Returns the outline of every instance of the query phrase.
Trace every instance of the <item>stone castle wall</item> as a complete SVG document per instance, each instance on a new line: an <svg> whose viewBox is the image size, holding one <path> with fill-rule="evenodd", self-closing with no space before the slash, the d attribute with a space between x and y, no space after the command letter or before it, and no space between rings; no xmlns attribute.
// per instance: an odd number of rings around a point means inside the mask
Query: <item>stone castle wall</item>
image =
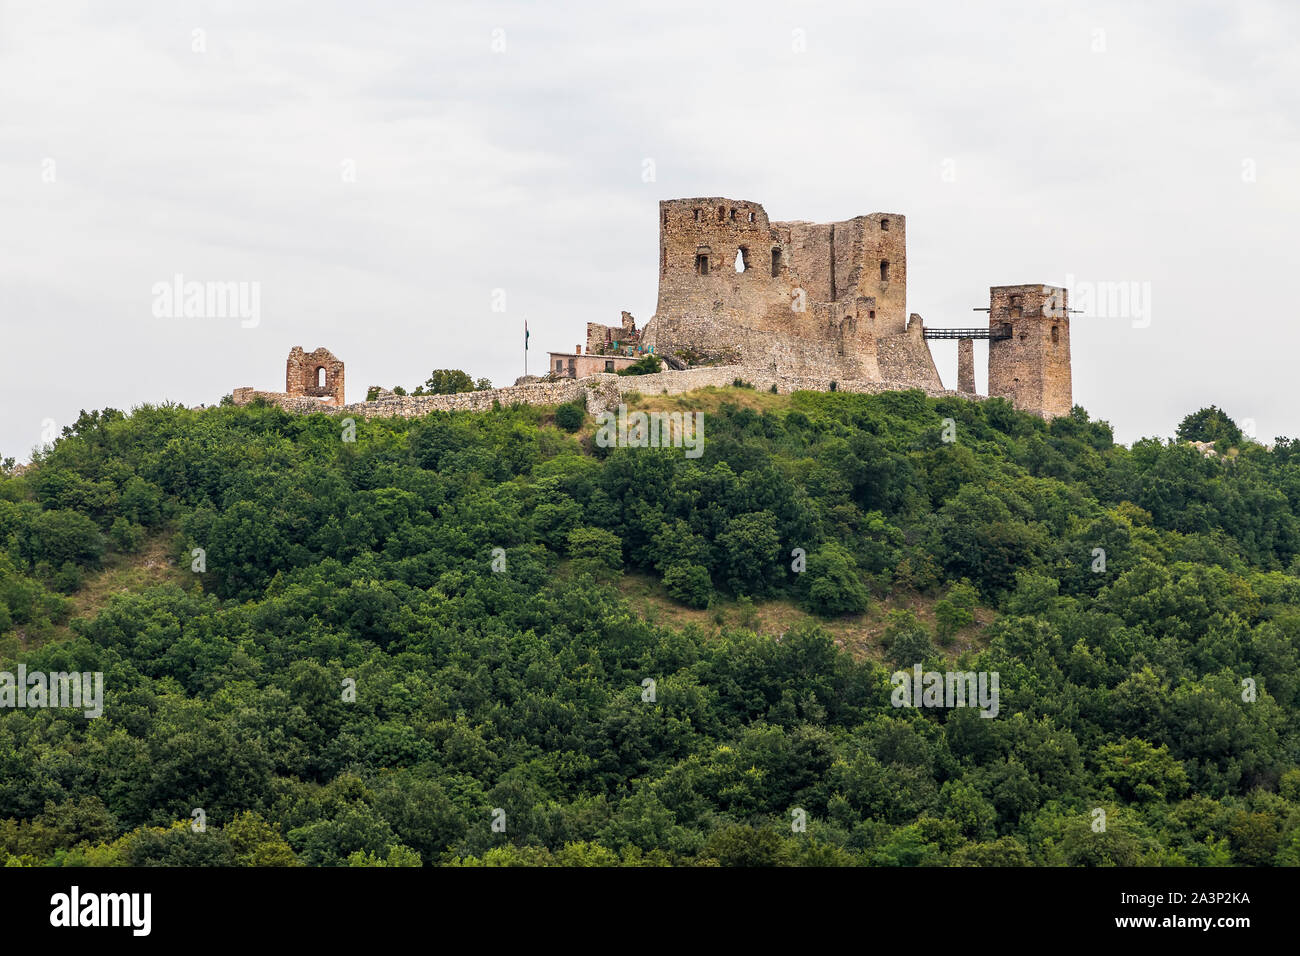
<svg viewBox="0 0 1300 956"><path fill-rule="evenodd" d="M421 417L435 411L483 411L496 404L557 405L585 397L587 410L594 415L617 406L629 392L645 396L682 394L705 386L730 387L738 377L764 392L775 384L779 393L807 390L829 391L833 380L838 391L857 393L877 393L916 387L900 382L852 380L837 380L827 376L782 376L738 366L710 366L638 376L621 376L603 373L581 379L526 384L458 394L427 396L385 396L377 400L332 407L312 398L259 391L249 388L237 389L232 397L236 405L245 405L260 397L292 413L330 412L364 418ZM954 396L958 393L940 388L922 388L931 397Z"/></svg>

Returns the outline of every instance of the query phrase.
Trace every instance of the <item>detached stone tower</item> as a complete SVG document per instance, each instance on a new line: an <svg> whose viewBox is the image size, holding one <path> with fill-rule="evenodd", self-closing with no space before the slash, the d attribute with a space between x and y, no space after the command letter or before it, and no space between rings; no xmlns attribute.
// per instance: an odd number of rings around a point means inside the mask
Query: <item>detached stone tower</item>
<svg viewBox="0 0 1300 956"><path fill-rule="evenodd" d="M338 359L325 347L306 354L301 346L294 346L289 354L286 365L286 394L291 397L313 397L325 399L322 404L340 406L344 404L344 363Z"/></svg>
<svg viewBox="0 0 1300 956"><path fill-rule="evenodd" d="M990 288L988 390L989 397L1005 397L1018 409L1049 418L1068 414L1072 407L1072 391L1067 290L1059 287L1031 284Z"/></svg>

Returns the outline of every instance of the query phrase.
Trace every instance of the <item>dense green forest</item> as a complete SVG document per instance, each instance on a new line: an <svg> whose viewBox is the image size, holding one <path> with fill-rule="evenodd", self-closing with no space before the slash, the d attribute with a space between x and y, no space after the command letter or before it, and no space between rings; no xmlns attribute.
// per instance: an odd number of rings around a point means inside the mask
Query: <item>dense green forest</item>
<svg viewBox="0 0 1300 956"><path fill-rule="evenodd" d="M1182 441L1143 440L1126 449L1081 410L1046 424L996 400L928 399L920 393L774 395L736 387L675 397L676 408L706 408L704 451L599 447L593 419L576 408L513 408L350 423L324 414L298 417L268 406L87 412L29 469L0 472L0 669L104 673L103 717L57 708L0 710L0 859L12 865L1106 865L1300 865L1300 442L1249 443L1208 456ZM915 666L999 673L1000 710L893 707L890 674ZM796 623L780 634L756 625L774 607Z"/></svg>

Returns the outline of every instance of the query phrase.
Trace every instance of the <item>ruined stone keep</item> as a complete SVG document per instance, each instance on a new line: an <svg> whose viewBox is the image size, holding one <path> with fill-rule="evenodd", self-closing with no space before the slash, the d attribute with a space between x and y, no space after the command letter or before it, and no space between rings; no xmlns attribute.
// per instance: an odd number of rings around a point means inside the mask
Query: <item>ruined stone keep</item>
<svg viewBox="0 0 1300 956"><path fill-rule="evenodd" d="M1068 332L1063 306L1053 322L1041 319L1042 302L1056 295L1043 286L994 287L989 331L941 330L928 335L920 315L907 313L906 219L902 214L878 212L835 223L771 222L759 203L714 197L663 201L659 205L659 281L656 313L634 341L639 348L657 353L675 367L728 364L773 374L883 383L899 388L942 389L926 338L959 338L959 394L975 394L971 338L990 338L990 394L1007 397L1018 407L1047 417L1067 413L1071 407ZM1013 320L1009 296L1024 300ZM627 339L630 315L624 312L622 332ZM1010 322L1015 332L997 341ZM594 326L588 325L590 352Z"/></svg>

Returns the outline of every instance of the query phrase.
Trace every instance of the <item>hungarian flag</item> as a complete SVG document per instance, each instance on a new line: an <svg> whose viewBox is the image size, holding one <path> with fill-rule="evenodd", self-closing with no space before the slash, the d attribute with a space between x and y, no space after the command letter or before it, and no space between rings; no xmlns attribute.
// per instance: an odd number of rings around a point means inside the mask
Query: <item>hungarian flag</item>
<svg viewBox="0 0 1300 956"><path fill-rule="evenodd" d="M528 346L529 332L528 330L527 321L525 318L525 349L527 352Z"/></svg>

